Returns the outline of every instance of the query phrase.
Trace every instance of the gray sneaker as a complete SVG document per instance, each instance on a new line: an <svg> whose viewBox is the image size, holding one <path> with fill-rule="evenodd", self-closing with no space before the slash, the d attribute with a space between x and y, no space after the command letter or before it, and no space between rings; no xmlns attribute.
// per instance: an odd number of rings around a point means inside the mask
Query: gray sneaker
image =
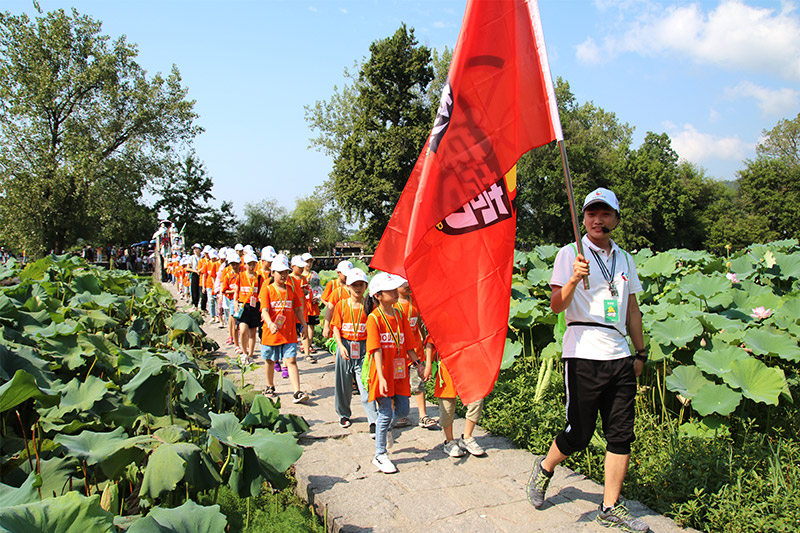
<svg viewBox="0 0 800 533"><path fill-rule="evenodd" d="M469 453L474 456L481 456L485 455L485 451L477 442L473 436L464 440L463 436L459 439L457 439L459 446L465 451Z"/></svg>
<svg viewBox="0 0 800 533"><path fill-rule="evenodd" d="M541 508L544 502L546 490L552 477L552 473L548 474L542 466L542 461L545 457L537 456L535 459L535 464L527 484L527 496L530 503L536 508Z"/></svg>
<svg viewBox="0 0 800 533"><path fill-rule="evenodd" d="M602 503L598 513L597 520L600 524L606 527L617 527L625 531L635 533L651 531L649 527L645 522L634 517L623 503L618 501L614 507L605 512L603 509Z"/></svg>
<svg viewBox="0 0 800 533"><path fill-rule="evenodd" d="M443 445L443 449L444 453L452 457L456 458L464 456L466 452L459 445L458 439L454 439L450 441L446 441Z"/></svg>

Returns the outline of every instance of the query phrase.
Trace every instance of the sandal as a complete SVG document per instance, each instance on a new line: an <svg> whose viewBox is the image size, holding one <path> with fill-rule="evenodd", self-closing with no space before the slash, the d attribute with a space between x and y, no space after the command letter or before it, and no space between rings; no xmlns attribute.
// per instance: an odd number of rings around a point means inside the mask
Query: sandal
<svg viewBox="0 0 800 533"><path fill-rule="evenodd" d="M434 419L427 415L424 415L419 421L419 426L423 428L430 428L436 425L436 423Z"/></svg>
<svg viewBox="0 0 800 533"><path fill-rule="evenodd" d="M232 345L233 343L233 338L229 336L226 340L225 343L228 345Z"/></svg>
<svg viewBox="0 0 800 533"><path fill-rule="evenodd" d="M275 387L273 386L267 386L262 394L268 397L273 399L276 398Z"/></svg>
<svg viewBox="0 0 800 533"><path fill-rule="evenodd" d="M243 350L239 347L237 345L234 349L234 353L237 354L243 354Z"/></svg>

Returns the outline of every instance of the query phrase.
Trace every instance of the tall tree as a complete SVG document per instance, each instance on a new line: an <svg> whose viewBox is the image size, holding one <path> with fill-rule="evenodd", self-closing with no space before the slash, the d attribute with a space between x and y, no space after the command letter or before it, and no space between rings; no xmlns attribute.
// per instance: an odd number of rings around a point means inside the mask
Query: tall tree
<svg viewBox="0 0 800 533"><path fill-rule="evenodd" d="M243 244L251 244L253 247L271 245L277 249L284 249L289 240L285 230L285 224L289 213L273 199L265 199L255 203L246 203L244 207L244 218L239 221L236 230L236 239Z"/></svg>
<svg viewBox="0 0 800 533"><path fill-rule="evenodd" d="M782 119L772 130L763 132L763 140L757 145L756 149L757 157L784 161L788 166L800 166L800 113L793 119Z"/></svg>
<svg viewBox="0 0 800 533"><path fill-rule="evenodd" d="M430 130L432 111L425 92L433 78L430 50L416 41L413 30L402 25L393 36L373 42L370 48L370 57L362 64L357 80L351 88L336 94L330 103L318 103L314 108L306 108L307 117L313 128L319 130L321 139L312 142L334 156L334 165L330 175L330 183L335 199L349 221L358 221L363 227L363 232L371 245L377 244Z"/></svg>
<svg viewBox="0 0 800 533"><path fill-rule="evenodd" d="M114 198L122 189L137 199L154 175L160 174L165 159L174 147L190 141L200 130L195 124L194 101L188 101L177 67L165 78L158 74L150 78L136 62L136 48L122 37L113 42L101 32L101 23L73 10L70 15L61 9L31 20L25 15L0 14L0 213L4 220L14 220L14 224L4 224L1 230L6 240L35 254L50 249L65 248L79 237L91 240L101 228L100 221L115 204Z"/></svg>
<svg viewBox="0 0 800 533"><path fill-rule="evenodd" d="M235 221L231 204L225 201L219 209L213 207L209 202L214 199L212 192L213 182L202 163L192 150L179 161L172 164L165 179L161 181L156 191L160 198L156 201L155 208L166 213L179 228L185 227L184 234L187 242L200 242L217 246L225 243L232 237Z"/></svg>

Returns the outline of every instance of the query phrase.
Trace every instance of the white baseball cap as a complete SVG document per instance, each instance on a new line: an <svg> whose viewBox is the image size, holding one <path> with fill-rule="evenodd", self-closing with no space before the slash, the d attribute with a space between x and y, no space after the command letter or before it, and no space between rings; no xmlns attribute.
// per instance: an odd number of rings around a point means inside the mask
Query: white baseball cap
<svg viewBox="0 0 800 533"><path fill-rule="evenodd" d="M313 255L310 253L307 252L301 255L302 260L307 262L314 259Z"/></svg>
<svg viewBox="0 0 800 533"><path fill-rule="evenodd" d="M220 257L225 257L229 254L227 253L229 249L226 247L222 247L221 249L220 247L219 253L218 251Z"/></svg>
<svg viewBox="0 0 800 533"><path fill-rule="evenodd" d="M257 262L258 262L258 259L255 254L251 253L248 253L244 255L243 260L244 263Z"/></svg>
<svg viewBox="0 0 800 533"><path fill-rule="evenodd" d="M272 262L277 254L276 254L274 250L270 245L261 249L261 259L268 262Z"/></svg>
<svg viewBox="0 0 800 533"><path fill-rule="evenodd" d="M244 251L250 253L254 252L254 250L252 246L248 244L249 245L245 245L243 248Z"/></svg>
<svg viewBox="0 0 800 533"><path fill-rule="evenodd" d="M280 272L290 270L289 261L288 257L283 254L277 254L273 260L271 267L272 271Z"/></svg>
<svg viewBox="0 0 800 533"><path fill-rule="evenodd" d="M297 255L296 255L292 257L291 262L291 266L296 266L300 268L305 268L307 265L306 261L303 260L301 256Z"/></svg>
<svg viewBox="0 0 800 533"><path fill-rule="evenodd" d="M619 203L615 194L611 191L602 187L594 190L586 196L583 206L583 211L590 205L597 203L605 203L619 214Z"/></svg>
<svg viewBox="0 0 800 533"><path fill-rule="evenodd" d="M369 284L369 290L370 294L374 295L382 291L387 291L396 289L403 285L406 281L405 279L399 276L382 272L375 275Z"/></svg>
<svg viewBox="0 0 800 533"><path fill-rule="evenodd" d="M212 249L212 250L209 251L209 254L210 258L214 259L218 259L219 257L219 256L218 252Z"/></svg>
<svg viewBox="0 0 800 533"><path fill-rule="evenodd" d="M202 250L204 252L202 253L207 253L213 248L209 245L205 245Z"/></svg>
<svg viewBox="0 0 800 533"><path fill-rule="evenodd" d="M348 271L346 277L346 284L351 285L356 282L361 281L368 283L368 279L366 273L359 268L353 268Z"/></svg>
<svg viewBox="0 0 800 533"><path fill-rule="evenodd" d="M236 244L234 248L236 252L244 250L244 246L241 244Z"/></svg>
<svg viewBox="0 0 800 533"><path fill-rule="evenodd" d="M193 244L192 248L194 249L195 248L202 249L202 246L198 243L194 243L196 244Z"/></svg>
<svg viewBox="0 0 800 533"><path fill-rule="evenodd" d="M338 263L336 269L337 272L341 272L345 274L350 270L354 268L354 266L352 262L348 260L343 260Z"/></svg>
<svg viewBox="0 0 800 533"><path fill-rule="evenodd" d="M230 263L241 263L241 259L237 253L235 251L229 250L227 257L227 262Z"/></svg>

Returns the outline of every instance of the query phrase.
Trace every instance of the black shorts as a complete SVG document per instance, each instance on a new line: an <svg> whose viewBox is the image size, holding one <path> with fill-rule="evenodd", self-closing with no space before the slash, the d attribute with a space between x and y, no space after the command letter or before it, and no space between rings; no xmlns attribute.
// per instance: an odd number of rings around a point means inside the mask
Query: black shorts
<svg viewBox="0 0 800 533"><path fill-rule="evenodd" d="M307 322L309 326L319 325L320 321L320 316L318 315L309 315Z"/></svg>
<svg viewBox="0 0 800 533"><path fill-rule="evenodd" d="M567 428L556 437L556 445L563 454L570 455L585 448L589 443L594 433L598 411L601 416L603 430L607 443L606 447L609 452L622 455L630 454L630 445L635 440L634 427L636 384L633 356L607 361L601 361L573 358L564 358L565 371Z"/></svg>
<svg viewBox="0 0 800 533"><path fill-rule="evenodd" d="M240 318L236 319L236 324L237 326L243 323L252 329L258 328L261 323L260 304L257 304L255 308L248 304L244 304L243 312Z"/></svg>

